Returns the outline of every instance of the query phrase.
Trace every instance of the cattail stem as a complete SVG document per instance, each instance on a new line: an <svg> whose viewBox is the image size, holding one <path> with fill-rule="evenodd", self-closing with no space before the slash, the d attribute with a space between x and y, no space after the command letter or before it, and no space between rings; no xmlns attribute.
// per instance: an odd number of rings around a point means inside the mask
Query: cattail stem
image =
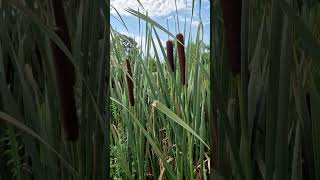
<svg viewBox="0 0 320 180"><path fill-rule="evenodd" d="M75 100L73 91L73 87L75 83L75 70L73 65L66 56L55 43L51 42L52 47L54 56L54 62L57 82L59 99L60 101L60 108L62 115L62 120L65 133L67 139L72 141L76 141L79 135L79 131L78 118L77 119ZM63 5L63 0L57 0L53 1L52 0L54 13L57 28L55 31L56 33L61 39L69 50L71 50L71 45L68 32Z"/></svg>
<svg viewBox="0 0 320 180"><path fill-rule="evenodd" d="M230 64L232 72L235 75L239 74L241 70L241 14L242 0L221 0L222 11L224 23L225 34L226 44L228 55L229 64Z"/></svg>
<svg viewBox="0 0 320 180"><path fill-rule="evenodd" d="M216 111L213 111L211 115L211 137L212 143L211 141L212 145L211 147L212 149L211 148L212 155L212 165L213 169L216 169L217 168L218 158L217 143L217 139L216 122Z"/></svg>
<svg viewBox="0 0 320 180"><path fill-rule="evenodd" d="M127 72L128 74L126 75L128 90L129 99L131 107L132 106L134 106L134 102L133 87L132 74L131 70L131 66L128 59L126 59Z"/></svg>
<svg viewBox="0 0 320 180"><path fill-rule="evenodd" d="M167 56L168 62L173 73L175 72L174 62L173 55L173 42L170 40L169 39L166 43Z"/></svg>
<svg viewBox="0 0 320 180"><path fill-rule="evenodd" d="M186 61L184 45L184 39L182 34L180 33L176 35L177 41L178 39L177 44L177 48L179 61L180 71L180 78L182 85L185 85L186 84L185 75L186 72L185 71Z"/></svg>

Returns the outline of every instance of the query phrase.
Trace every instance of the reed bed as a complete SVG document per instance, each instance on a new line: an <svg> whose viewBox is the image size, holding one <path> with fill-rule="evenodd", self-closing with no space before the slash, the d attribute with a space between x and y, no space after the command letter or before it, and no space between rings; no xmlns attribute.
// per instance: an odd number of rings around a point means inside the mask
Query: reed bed
<svg viewBox="0 0 320 180"><path fill-rule="evenodd" d="M28 1L5 0L0 3L0 179L64 179L68 180L107 179L258 179L294 180L320 179L320 131L319 114L320 98L319 91L320 5L318 0L246 0L238 1L228 0L210 0L211 37L209 50L203 43L203 26L201 21L196 29L177 23L177 28L169 30L146 15L132 9L126 10L145 24L142 36L146 38L146 47L132 47L128 52L121 42L122 36L109 26L110 6L108 1L74 1L70 0ZM169 36L167 44L162 44L159 35L161 31ZM185 28L195 31L196 38L189 38ZM192 17L202 10L191 7Z"/></svg>
<svg viewBox="0 0 320 180"><path fill-rule="evenodd" d="M5 0L0 2L0 30L0 168L0 179L20 179L29 180L51 179L56 180L66 179L70 180L89 179L108 179L109 169L109 155L108 151L109 133L108 113L106 106L109 100L109 80L109 65L109 2L52 0L46 1L37 0L33 1L9 1Z"/></svg>
<svg viewBox="0 0 320 180"><path fill-rule="evenodd" d="M196 37L185 42L186 35L177 30L170 32L159 24L148 17L134 10L127 10L145 23L146 31L141 36L146 37L146 46L133 48L131 53L126 53L121 43L121 35L111 30L111 41L114 47L111 53L111 72L116 85L111 90L111 103L113 119L112 124L112 147L114 147L112 164L115 178L130 179L208 179L210 174L209 141L209 117L205 115L205 111L208 115L209 81L209 57L203 45L203 25L199 24ZM130 88L126 88L126 84L121 80L130 74L122 65L129 55L133 69L131 78L127 78L127 82L133 82L134 89L133 94L135 101L134 106L131 106ZM161 29L166 30L170 35L165 44L160 43L159 34ZM122 146L127 147L120 150L114 150Z"/></svg>
<svg viewBox="0 0 320 180"><path fill-rule="evenodd" d="M219 179L319 179L317 167L318 159L318 143L315 137L318 125L314 121L320 117L309 115L312 105L304 98L309 95L309 89L316 86L318 57L314 52L315 47L319 48L319 26L312 23L320 19L318 11L320 6L319 2L313 1L308 2L283 0L265 1L226 1L212 2L211 17L211 66L210 70L211 96L211 105L213 112L217 112L216 120L217 140L217 163L212 177ZM313 91L315 103L319 92ZM212 143L216 137L212 134ZM211 130L215 130L213 125Z"/></svg>
<svg viewBox="0 0 320 180"><path fill-rule="evenodd" d="M241 1L225 0L223 1L211 1L211 26L210 59L205 59L205 51L197 46L201 39L201 35L197 36L195 50L189 47L189 38L185 44L183 30L172 32L163 27L148 16L133 10L128 11L146 23L147 32L145 36L150 44L144 52L149 52L158 43L158 32L163 30L175 44L173 49L169 40L166 45L167 51L162 50L153 55L149 54L144 55L139 48L135 61L133 77L136 91L134 95L138 101L134 107L129 108L125 90L120 85L112 90L111 96L117 120L113 122L115 131L121 126L122 135L114 134L113 139L122 139L128 147L121 159L128 159L132 164L131 168L123 172L123 177L133 177L137 179L248 179L319 179L318 167L319 167L318 117L314 111L318 101L318 74L319 24L314 22L319 21L319 2L313 1L304 2L298 1ZM114 60L119 64L125 57L114 56ZM165 60L161 62L157 54L162 52ZM115 71L118 79L123 75L123 71ZM117 48L113 54L121 54ZM124 108L126 112L121 112Z"/></svg>

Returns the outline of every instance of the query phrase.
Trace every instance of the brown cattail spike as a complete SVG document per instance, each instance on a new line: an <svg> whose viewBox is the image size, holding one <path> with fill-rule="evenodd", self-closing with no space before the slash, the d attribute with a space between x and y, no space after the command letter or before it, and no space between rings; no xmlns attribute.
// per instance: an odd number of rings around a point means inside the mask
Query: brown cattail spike
<svg viewBox="0 0 320 180"><path fill-rule="evenodd" d="M173 42L170 40L169 39L166 43L167 56L168 62L173 73L174 72L175 72L174 62L173 55Z"/></svg>
<svg viewBox="0 0 320 180"><path fill-rule="evenodd" d="M176 35L177 41L177 48L179 61L180 71L180 78L182 85L185 85L186 83L185 77L186 61L185 54L184 43L184 39L182 34L180 33Z"/></svg>
<svg viewBox="0 0 320 180"><path fill-rule="evenodd" d="M231 65L232 72L235 76L241 72L241 19L241 12L242 0L221 0L221 3L223 16L225 32L226 45L228 54L229 61L230 67Z"/></svg>
<svg viewBox="0 0 320 180"><path fill-rule="evenodd" d="M127 72L128 74L126 75L128 90L129 99L131 107L132 106L134 106L134 102L133 87L132 75L131 68L130 64L128 59L126 59Z"/></svg>
<svg viewBox="0 0 320 180"><path fill-rule="evenodd" d="M75 70L73 65L66 56L56 44L52 42L51 44L52 46L54 57L54 62L57 82L58 88L58 92L63 125L66 137L68 140L75 141L78 139L79 134L79 130L78 119L77 117L75 100L73 91L73 87L75 83ZM67 26L64 11L63 4L63 0L55 0L57 1L52 1L53 3L54 14L56 22L57 29L55 31L62 40L69 50L71 49L71 45Z"/></svg>

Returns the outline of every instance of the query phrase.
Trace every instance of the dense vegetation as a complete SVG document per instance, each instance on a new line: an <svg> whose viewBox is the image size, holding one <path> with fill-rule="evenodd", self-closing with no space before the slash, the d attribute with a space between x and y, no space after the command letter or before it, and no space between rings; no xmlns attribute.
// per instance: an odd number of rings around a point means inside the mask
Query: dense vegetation
<svg viewBox="0 0 320 180"><path fill-rule="evenodd" d="M196 31L195 39L188 36L183 29L168 30L146 15L132 9L127 10L144 24L145 46L140 46L131 38L120 34L109 26L109 1L76 0L1 0L0 8L0 179L109 179L108 174L114 179L242 179L250 180L259 179L295 180L310 179L320 180L320 116L318 108L320 104L320 78L319 74L320 56L320 1L313 0L244 0L240 2L236 0L211 1L211 37L210 46L203 44L203 26L201 22L197 29L181 26ZM159 33L164 33L169 36L167 44L161 43ZM192 14L202 10L191 8Z"/></svg>
<svg viewBox="0 0 320 180"><path fill-rule="evenodd" d="M243 1L239 3L231 1L211 1L211 26L210 77L207 74L209 65L204 56L204 49L200 47L201 37L201 23L199 27L195 50L185 46L187 87L180 78L184 75L177 53L179 44L176 40L175 34L180 32L170 32L149 17L133 10L128 10L147 24L146 36L150 42L146 48L155 49L159 31L167 33L172 40L175 48L174 55L176 72L172 73L168 50L162 49L153 56L144 55L140 52L129 58L121 53L121 48L115 48L112 54L111 62L116 61L113 71L116 86L111 90L111 94L114 119L112 125L113 137L113 147L119 146L122 151L118 157L118 168L122 169L122 178L143 178L148 177L174 179L206 179L210 176L220 179L319 179L319 131L317 111L318 93L319 27L319 1ZM130 84L132 80L133 84L134 105L130 105ZM128 58L133 70L129 75L125 65ZM158 58L157 53L164 56L165 64ZM156 71L150 70L154 61L157 65ZM209 89L211 93L210 102L208 98ZM125 162L130 162L131 166L127 167ZM210 78L210 88L206 85ZM205 145L210 144L210 148Z"/></svg>
<svg viewBox="0 0 320 180"><path fill-rule="evenodd" d="M109 130L106 107L109 99L108 91L109 87L107 73L109 69L109 2L86 0L82 1L68 0L28 0L24 1L12 0L0 1L0 120L0 179L8 180L13 179L107 179L109 161L108 152Z"/></svg>
<svg viewBox="0 0 320 180"><path fill-rule="evenodd" d="M213 2L211 14L212 21L211 26L211 60L210 79L212 92L211 103L217 108L213 110L217 116L217 152L211 162L217 162L215 175L225 179L276 179L280 180L287 179L319 179L319 151L319 118L318 114L319 92L319 42L320 2L311 0L305 1L294 0L250 1L242 0L242 5L238 4L238 11L231 7L232 1L225 1L221 4ZM241 52L235 58L232 52ZM238 17L240 12L242 18ZM236 25L240 24L241 28Z"/></svg>
<svg viewBox="0 0 320 180"><path fill-rule="evenodd" d="M169 56L174 60L172 64L168 63L166 50L157 39L157 30L151 25L147 23L147 43L151 44L146 50L138 49L127 56L124 52L118 36L112 34L112 41L115 45L112 51L111 62L111 68L113 88L111 90L111 106L113 118L112 123L112 156L111 163L119 166L114 166L115 174L119 173L118 168L122 169L122 178L136 179L144 177L152 179L158 177L166 177L174 179L180 176L188 179L197 176L208 176L209 164L208 148L209 126L208 112L209 94L209 55L202 43L200 27L195 43L189 42L186 48L186 67L181 65L181 60L176 49L174 55ZM159 43L164 60L156 53L152 55L149 50L152 48L157 51L155 43ZM186 68L186 79L180 78L185 73L179 73L181 67ZM154 32L156 37L151 36Z"/></svg>

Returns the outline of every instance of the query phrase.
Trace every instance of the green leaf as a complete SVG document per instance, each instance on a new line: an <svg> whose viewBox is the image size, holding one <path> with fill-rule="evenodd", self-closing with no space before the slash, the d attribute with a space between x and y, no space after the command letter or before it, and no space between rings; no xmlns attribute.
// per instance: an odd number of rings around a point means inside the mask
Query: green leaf
<svg viewBox="0 0 320 180"><path fill-rule="evenodd" d="M156 101L153 102L152 105L153 106L168 116L168 117L181 126L190 133L192 134L198 139L209 149L211 148L208 145L189 125L173 112L168 108L160 102L156 100Z"/></svg>
<svg viewBox="0 0 320 180"><path fill-rule="evenodd" d="M25 125L9 115L4 112L0 111L0 119L8 123L13 125L17 128L21 130L25 133L31 136L36 139L43 144L58 157L61 161L70 171L72 173L76 176L79 176L79 174L57 151L50 146L52 145L49 144L42 138L31 129Z"/></svg>

